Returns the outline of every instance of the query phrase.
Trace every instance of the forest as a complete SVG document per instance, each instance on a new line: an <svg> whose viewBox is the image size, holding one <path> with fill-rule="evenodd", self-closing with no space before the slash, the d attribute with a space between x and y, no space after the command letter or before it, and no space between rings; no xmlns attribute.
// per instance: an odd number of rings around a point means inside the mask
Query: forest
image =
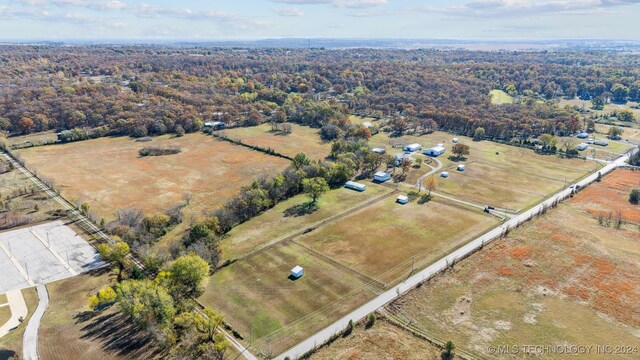
<svg viewBox="0 0 640 360"><path fill-rule="evenodd" d="M258 49L152 46L102 46L5 46L0 48L0 130L17 135L49 130L72 130L65 139L70 141L102 136L127 136L140 137L170 133L179 134L201 131L207 121L223 121L227 127L256 125L266 122L292 122L324 129L322 133L366 138L366 133L352 128L346 117L350 113L389 118L396 133L423 126L471 136L479 126L484 129L486 138L497 139L525 138L545 133L567 135L580 129L578 114L574 109L557 107L557 99L599 99L613 102L640 101L640 58L631 54L608 52L504 52L352 49L347 50L303 49ZM493 105L488 92L499 89L520 100L513 104Z"/></svg>

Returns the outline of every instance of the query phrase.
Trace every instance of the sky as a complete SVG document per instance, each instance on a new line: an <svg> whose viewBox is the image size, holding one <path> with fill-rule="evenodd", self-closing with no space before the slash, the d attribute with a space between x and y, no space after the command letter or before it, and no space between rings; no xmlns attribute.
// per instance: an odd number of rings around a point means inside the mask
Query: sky
<svg viewBox="0 0 640 360"><path fill-rule="evenodd" d="M402 38L425 39L517 39L590 38L640 39L640 0L379 0L146 0L0 0L0 40L191 40L195 41L282 38Z"/></svg>

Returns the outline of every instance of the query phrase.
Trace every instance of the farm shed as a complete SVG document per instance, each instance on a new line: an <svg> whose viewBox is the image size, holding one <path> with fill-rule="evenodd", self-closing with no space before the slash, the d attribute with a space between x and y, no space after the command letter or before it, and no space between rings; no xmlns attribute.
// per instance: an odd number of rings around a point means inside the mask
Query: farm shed
<svg viewBox="0 0 640 360"><path fill-rule="evenodd" d="M465 166L464 164L460 164L457 166L457 170L459 171L463 171L465 170Z"/></svg>
<svg viewBox="0 0 640 360"><path fill-rule="evenodd" d="M441 173L441 177L446 178L449 176L448 172L445 171Z"/></svg>
<svg viewBox="0 0 640 360"><path fill-rule="evenodd" d="M386 150L383 148L374 148L373 147L372 152L379 154L385 154Z"/></svg>
<svg viewBox="0 0 640 360"><path fill-rule="evenodd" d="M297 279L303 276L304 274L304 268L298 265L295 266L295 267L291 269L291 277Z"/></svg>
<svg viewBox="0 0 640 360"><path fill-rule="evenodd" d="M380 182L384 182L391 179L391 174L387 173L388 172L378 171L380 172L376 172L374 176L374 181Z"/></svg>
<svg viewBox="0 0 640 360"><path fill-rule="evenodd" d="M588 144L586 143L582 143L577 145L577 149L580 151L583 151L587 149L588 148Z"/></svg>
<svg viewBox="0 0 640 360"><path fill-rule="evenodd" d="M601 146L608 146L608 142L605 140L595 140L593 143L593 144Z"/></svg>
<svg viewBox="0 0 640 360"><path fill-rule="evenodd" d="M459 143L459 139L457 138L453 138L452 142L456 144Z"/></svg>
<svg viewBox="0 0 640 360"><path fill-rule="evenodd" d="M407 159L412 162L415 161L409 153L399 153L395 155L395 159L394 164L397 166L401 165L403 159Z"/></svg>
<svg viewBox="0 0 640 360"><path fill-rule="evenodd" d="M363 191L366 189L366 185L362 184L352 181L348 181L345 185L346 188L352 189L358 191Z"/></svg>
<svg viewBox="0 0 640 360"><path fill-rule="evenodd" d="M408 197L404 195L401 195L397 197L396 201L401 204L407 204L409 202L409 198Z"/></svg>
<svg viewBox="0 0 640 360"><path fill-rule="evenodd" d="M407 145L404 147L404 151L406 151L413 152L418 151L422 149L422 147L420 144L414 143L412 144Z"/></svg>
<svg viewBox="0 0 640 360"><path fill-rule="evenodd" d="M424 153L426 155L436 157L443 154L445 152L445 148L442 146L437 146L424 150L423 154Z"/></svg>

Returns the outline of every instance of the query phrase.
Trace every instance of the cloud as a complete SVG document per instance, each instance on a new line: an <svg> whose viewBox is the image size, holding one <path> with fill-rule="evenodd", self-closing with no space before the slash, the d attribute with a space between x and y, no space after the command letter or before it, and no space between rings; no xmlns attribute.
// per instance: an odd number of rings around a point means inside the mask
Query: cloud
<svg viewBox="0 0 640 360"><path fill-rule="evenodd" d="M304 12L300 9L296 7L291 8L275 9L274 12L281 16L288 17L299 17L304 16Z"/></svg>
<svg viewBox="0 0 640 360"><path fill-rule="evenodd" d="M388 4L388 0L270 0L277 3L300 5L331 5L338 8L348 8L352 9L363 8L368 8L380 6Z"/></svg>

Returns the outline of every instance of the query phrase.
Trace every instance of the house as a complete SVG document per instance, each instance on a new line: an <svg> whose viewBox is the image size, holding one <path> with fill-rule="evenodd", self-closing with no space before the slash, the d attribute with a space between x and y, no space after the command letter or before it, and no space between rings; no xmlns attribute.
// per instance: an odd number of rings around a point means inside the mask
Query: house
<svg viewBox="0 0 640 360"><path fill-rule="evenodd" d="M588 144L586 143L582 143L577 145L577 149L580 151L583 151L587 149L588 148Z"/></svg>
<svg viewBox="0 0 640 360"><path fill-rule="evenodd" d="M423 154L424 153L426 155L436 157L443 154L445 152L445 148L442 146L437 146L424 150Z"/></svg>
<svg viewBox="0 0 640 360"><path fill-rule="evenodd" d="M396 202L400 204L407 204L409 202L409 198L408 197L404 195L401 195L397 197Z"/></svg>
<svg viewBox="0 0 640 360"><path fill-rule="evenodd" d="M372 152L379 154L385 154L386 150L383 148L374 148L373 147Z"/></svg>
<svg viewBox="0 0 640 360"><path fill-rule="evenodd" d="M593 143L593 144L601 146L608 146L608 142L605 140L595 140Z"/></svg>
<svg viewBox="0 0 640 360"><path fill-rule="evenodd" d="M378 171L380 172L376 172L374 176L374 181L379 182L383 182L387 181L391 179L391 174L387 173L388 172Z"/></svg>
<svg viewBox="0 0 640 360"><path fill-rule="evenodd" d="M441 173L441 177L446 178L448 178L449 175L448 172L445 171Z"/></svg>
<svg viewBox="0 0 640 360"><path fill-rule="evenodd" d="M453 138L452 142L456 144L459 143L459 139L457 138Z"/></svg>
<svg viewBox="0 0 640 360"><path fill-rule="evenodd" d="M298 265L295 266L295 267L291 269L291 277L295 279L297 279L303 276L304 274L304 268Z"/></svg>
<svg viewBox="0 0 640 360"><path fill-rule="evenodd" d="M74 132L70 130L64 130L56 134L58 139L58 141L64 142L68 141L74 136Z"/></svg>
<svg viewBox="0 0 640 360"><path fill-rule="evenodd" d="M583 139L587 139L589 136L589 134L585 132L584 132L577 134L577 138Z"/></svg>
<svg viewBox="0 0 640 360"><path fill-rule="evenodd" d="M457 170L459 171L463 171L465 170L465 166L464 164L460 164L457 166Z"/></svg>
<svg viewBox="0 0 640 360"><path fill-rule="evenodd" d="M366 189L366 185L362 184L352 181L348 181L345 185L345 187L350 189L362 192L363 191Z"/></svg>
<svg viewBox="0 0 640 360"><path fill-rule="evenodd" d="M219 128L224 127L225 123L221 121L215 121L213 122L205 122L204 124L204 128L207 129Z"/></svg>
<svg viewBox="0 0 640 360"><path fill-rule="evenodd" d="M404 147L404 151L413 152L418 151L422 149L422 147L420 144L414 143L412 144L407 145Z"/></svg>

